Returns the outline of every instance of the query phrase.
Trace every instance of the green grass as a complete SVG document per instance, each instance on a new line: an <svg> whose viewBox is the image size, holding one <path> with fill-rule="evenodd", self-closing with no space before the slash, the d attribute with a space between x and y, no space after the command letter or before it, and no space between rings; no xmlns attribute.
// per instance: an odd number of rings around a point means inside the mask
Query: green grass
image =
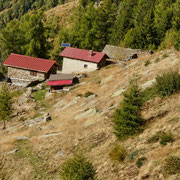
<svg viewBox="0 0 180 180"><path fill-rule="evenodd" d="M44 90L39 90L34 92L33 95L33 96L36 102L37 101L43 101L45 98L45 94L46 94L48 90L46 89L42 89Z"/></svg>
<svg viewBox="0 0 180 180"><path fill-rule="evenodd" d="M20 97L24 92L24 90L15 90L17 91L12 91L11 94L12 97Z"/></svg>

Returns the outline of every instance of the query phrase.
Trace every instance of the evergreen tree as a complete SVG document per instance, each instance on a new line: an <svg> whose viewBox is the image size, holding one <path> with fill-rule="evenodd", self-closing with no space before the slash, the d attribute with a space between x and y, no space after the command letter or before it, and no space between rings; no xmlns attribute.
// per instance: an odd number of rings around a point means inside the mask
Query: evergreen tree
<svg viewBox="0 0 180 180"><path fill-rule="evenodd" d="M2 30L0 36L0 46L2 59L8 58L6 57L11 53L23 54L24 53L23 48L25 42L25 38L24 33L20 28L20 22L18 20L14 20L7 24L7 27Z"/></svg>
<svg viewBox="0 0 180 180"><path fill-rule="evenodd" d="M175 41L175 45L174 45L177 50L180 50L180 1L178 1L174 4L173 11L174 14L173 19L173 23L172 21L173 25L173 28L175 32L175 39L174 37Z"/></svg>
<svg viewBox="0 0 180 180"><path fill-rule="evenodd" d="M136 82L131 82L131 84L129 88L124 94L124 99L122 103L121 102L121 107L115 111L113 119L115 134L118 139L122 139L129 136L136 134L142 130L143 120L140 113L143 100L142 94L140 88L139 90L138 86Z"/></svg>
<svg viewBox="0 0 180 180"><path fill-rule="evenodd" d="M126 0L121 3L120 9L113 27L110 40L110 44L119 45L124 39L125 34L132 28L134 27L133 24L132 18L133 12L134 7L137 5L137 0Z"/></svg>
<svg viewBox="0 0 180 180"><path fill-rule="evenodd" d="M172 3L176 0L161 0L158 5L156 5L155 9L154 13L155 11L154 23L155 29L156 27L157 35L156 40L158 41L158 45L159 45L161 41L162 41L165 36L166 32L172 27L172 22L171 24L172 20L173 12Z"/></svg>
<svg viewBox="0 0 180 180"><path fill-rule="evenodd" d="M6 127L6 121L10 119L10 115L12 114L12 97L9 89L5 83L3 84L2 85L0 92L0 121L3 121L4 125L3 129L7 128Z"/></svg>
<svg viewBox="0 0 180 180"><path fill-rule="evenodd" d="M24 47L25 53L26 55L36 57L44 58L48 58L49 49L51 48L50 44L47 39L46 32L46 28L44 27L43 20L43 14L41 11L37 14L33 14L33 15L28 14L23 17L21 21L21 28L25 35L25 41L26 43Z"/></svg>
<svg viewBox="0 0 180 180"><path fill-rule="evenodd" d="M15 53L20 54L36 57L43 58L48 58L49 56L49 51L51 47L49 42L48 39L47 31L45 26L43 23L43 19L44 17L41 11L40 13L30 15L30 14L25 15L21 20L22 21L14 20L7 24L7 27L2 30L0 36L0 47L3 60L11 53Z"/></svg>

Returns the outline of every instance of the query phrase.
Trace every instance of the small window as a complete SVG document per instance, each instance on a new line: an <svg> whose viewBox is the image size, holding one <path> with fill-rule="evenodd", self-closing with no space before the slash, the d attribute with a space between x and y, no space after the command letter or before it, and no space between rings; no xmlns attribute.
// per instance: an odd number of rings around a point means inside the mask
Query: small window
<svg viewBox="0 0 180 180"><path fill-rule="evenodd" d="M33 76L37 76L37 72L35 71L30 71L30 75Z"/></svg>
<svg viewBox="0 0 180 180"><path fill-rule="evenodd" d="M88 68L88 65L86 64L84 64L84 68Z"/></svg>

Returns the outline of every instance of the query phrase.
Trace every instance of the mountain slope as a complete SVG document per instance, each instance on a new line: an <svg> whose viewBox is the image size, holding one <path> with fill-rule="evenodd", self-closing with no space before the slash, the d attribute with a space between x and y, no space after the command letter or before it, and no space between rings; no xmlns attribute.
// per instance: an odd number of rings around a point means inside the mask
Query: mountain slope
<svg viewBox="0 0 180 180"><path fill-rule="evenodd" d="M164 176L163 171L163 166L165 158L169 155L180 155L180 150L179 146L180 142L179 130L180 132L180 98L179 93L163 99L157 97L145 103L143 107L142 114L147 124L144 132L125 141L117 142L113 132L111 117L114 111L119 105L123 98L122 91L128 87L128 83L130 79L135 77L139 79L140 86L144 89L152 85L154 78L160 73L172 69L180 69L180 53L174 50L166 50L130 61L126 63L112 64L102 69L88 74L87 78L82 79L80 84L70 90L69 92L51 95L47 93L44 102L49 105L48 110L44 109L37 103L32 102L25 102L20 108L24 113L23 117L33 116L33 111L38 111L39 115L48 111L52 117L52 121L40 123L34 123L34 121L19 121L17 116L10 122L8 122L8 127L5 131L0 130L0 153L2 162L0 166L0 178L9 180L22 179L60 179L60 170L61 164L75 152L79 150L83 151L89 158L97 170L97 174L100 179L112 180L144 179L178 179L178 175L172 176ZM175 141L171 144L162 147L159 142L153 143L147 143L148 139L152 137L158 131L170 132L174 135ZM116 143L123 145L127 149L128 155L123 163L114 162L109 158L109 153ZM137 159L145 156L147 159L142 167L138 168L136 165ZM83 97L89 90L98 96L93 95L88 97ZM24 108L30 103L29 111ZM144 66L147 61L150 62L148 66ZM30 108L32 104L35 108ZM26 95L21 95L22 98Z"/></svg>

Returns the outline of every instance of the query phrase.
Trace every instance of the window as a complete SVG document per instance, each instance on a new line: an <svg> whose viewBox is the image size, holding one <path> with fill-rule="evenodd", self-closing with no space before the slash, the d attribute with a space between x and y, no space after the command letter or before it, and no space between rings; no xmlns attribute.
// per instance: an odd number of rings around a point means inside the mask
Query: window
<svg viewBox="0 0 180 180"><path fill-rule="evenodd" d="M84 68L88 68L88 65L86 64L84 64Z"/></svg>
<svg viewBox="0 0 180 180"><path fill-rule="evenodd" d="M35 71L30 71L30 75L33 76L37 76L37 72Z"/></svg>

